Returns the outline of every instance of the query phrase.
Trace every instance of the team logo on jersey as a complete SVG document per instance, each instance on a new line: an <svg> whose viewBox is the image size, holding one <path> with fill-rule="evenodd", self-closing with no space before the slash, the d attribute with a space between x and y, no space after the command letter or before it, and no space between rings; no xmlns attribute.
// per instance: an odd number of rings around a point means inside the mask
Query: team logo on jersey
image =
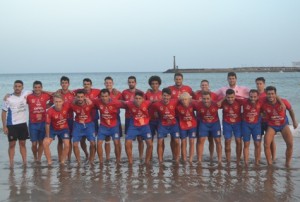
<svg viewBox="0 0 300 202"><path fill-rule="evenodd" d="M32 99L32 103L35 103L35 99Z"/></svg>
<svg viewBox="0 0 300 202"><path fill-rule="evenodd" d="M109 109L112 110L112 106L109 106Z"/></svg>
<svg viewBox="0 0 300 202"><path fill-rule="evenodd" d="M173 92L171 93L175 95L176 93L176 91L171 91Z"/></svg>
<svg viewBox="0 0 300 202"><path fill-rule="evenodd" d="M143 109L143 111L146 111L147 110L145 106Z"/></svg>
<svg viewBox="0 0 300 202"><path fill-rule="evenodd" d="M89 109L89 107L86 107L86 111L90 110Z"/></svg>
<svg viewBox="0 0 300 202"><path fill-rule="evenodd" d="M199 110L202 112L200 113L204 113L204 109Z"/></svg>
<svg viewBox="0 0 300 202"><path fill-rule="evenodd" d="M103 105L100 105L100 109L102 110L103 109Z"/></svg>
<svg viewBox="0 0 300 202"><path fill-rule="evenodd" d="M130 97L128 95L125 96L126 100Z"/></svg>
<svg viewBox="0 0 300 202"><path fill-rule="evenodd" d="M226 110L228 110L228 107L226 106L223 108Z"/></svg>
<svg viewBox="0 0 300 202"><path fill-rule="evenodd" d="M272 111L269 109L266 111L269 113Z"/></svg>
<svg viewBox="0 0 300 202"><path fill-rule="evenodd" d="M136 112L136 109L132 109L133 112Z"/></svg>
<svg viewBox="0 0 300 202"><path fill-rule="evenodd" d="M184 110L181 110L181 114L184 114L185 113Z"/></svg>
<svg viewBox="0 0 300 202"><path fill-rule="evenodd" d="M150 96L150 100L153 101L154 100L153 96Z"/></svg>
<svg viewBox="0 0 300 202"><path fill-rule="evenodd" d="M66 111L63 111L63 114L66 114Z"/></svg>
<svg viewBox="0 0 300 202"><path fill-rule="evenodd" d="M246 108L248 110L251 108L248 104Z"/></svg>
<svg viewBox="0 0 300 202"><path fill-rule="evenodd" d="M55 115L56 120L58 117L58 115Z"/></svg>
<svg viewBox="0 0 300 202"><path fill-rule="evenodd" d="M234 109L238 109L238 106L234 106Z"/></svg>
<svg viewBox="0 0 300 202"><path fill-rule="evenodd" d="M172 105L170 105L170 109L173 109L175 107Z"/></svg>
<svg viewBox="0 0 300 202"><path fill-rule="evenodd" d="M214 108L210 111L215 112L217 110Z"/></svg>
<svg viewBox="0 0 300 202"><path fill-rule="evenodd" d="M163 111L163 106L162 107L161 105L160 110Z"/></svg>

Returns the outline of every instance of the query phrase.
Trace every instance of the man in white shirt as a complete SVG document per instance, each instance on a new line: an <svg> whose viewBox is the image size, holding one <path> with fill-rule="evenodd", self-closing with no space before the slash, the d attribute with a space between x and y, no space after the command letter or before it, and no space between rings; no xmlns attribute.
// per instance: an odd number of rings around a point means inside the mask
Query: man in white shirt
<svg viewBox="0 0 300 202"><path fill-rule="evenodd" d="M31 91L23 91L23 82L20 80L16 80L13 87L14 91L3 103L2 108L2 121L4 134L7 135L9 143L9 148L8 150L10 163L10 167L13 168L14 164L15 145L18 139L19 141L20 151L22 158L24 167L27 162L26 147L26 139L30 138L28 132L26 110L27 112L26 99L27 95L31 93Z"/></svg>

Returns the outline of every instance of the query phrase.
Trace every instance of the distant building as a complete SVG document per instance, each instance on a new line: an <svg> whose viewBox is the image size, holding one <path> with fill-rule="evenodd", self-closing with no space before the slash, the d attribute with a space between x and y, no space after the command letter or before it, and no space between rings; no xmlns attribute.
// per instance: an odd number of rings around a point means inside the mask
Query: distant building
<svg viewBox="0 0 300 202"><path fill-rule="evenodd" d="M292 62L292 66L295 67L300 67L300 61L296 61L298 62Z"/></svg>

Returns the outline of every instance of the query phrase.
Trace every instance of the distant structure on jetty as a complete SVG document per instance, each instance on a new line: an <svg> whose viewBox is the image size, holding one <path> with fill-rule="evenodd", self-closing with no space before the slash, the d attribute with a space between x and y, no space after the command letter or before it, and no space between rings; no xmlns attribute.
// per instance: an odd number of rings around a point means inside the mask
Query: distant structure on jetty
<svg viewBox="0 0 300 202"><path fill-rule="evenodd" d="M224 68L185 68L181 69L176 65L175 56L173 56L173 68L165 71L162 73L174 73L178 72L183 73L227 73L232 71L235 72L300 72L300 62L293 62L293 66L291 67L283 67L285 66L277 67L244 67Z"/></svg>

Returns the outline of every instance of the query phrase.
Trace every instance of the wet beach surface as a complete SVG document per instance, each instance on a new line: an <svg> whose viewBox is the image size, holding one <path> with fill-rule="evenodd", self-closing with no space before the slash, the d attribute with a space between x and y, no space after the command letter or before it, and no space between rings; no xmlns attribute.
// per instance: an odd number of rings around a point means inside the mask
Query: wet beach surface
<svg viewBox="0 0 300 202"><path fill-rule="evenodd" d="M54 162L52 166L48 167L44 156L41 164L34 163L30 147L31 143L27 141L28 163L27 168L23 168L18 148L16 148L15 166L14 170L9 168L6 137L2 134L0 139L1 143L0 162L0 201L126 201L153 201L157 200L166 201L263 201L300 201L300 151L299 146L300 138L297 131L294 137L294 151L291 168L285 168L285 143L280 135L276 135L277 151L277 159L273 166L268 167L263 152L260 166L254 166L253 147L252 142L250 149L250 165L247 169L243 164L237 166L235 162L235 143L232 141L232 163L227 166L223 152L223 166L218 166L215 152L215 158L213 162L209 162L208 144L205 145L204 162L200 164L196 163L183 163L177 164L172 161L168 138L166 140L165 161L162 165L158 163L155 145L152 165L146 165L138 159L137 142L134 142L134 164L130 166L127 162L124 146L122 148L122 163L116 166L113 151L113 145L111 142L111 159L100 166L97 157L94 166L84 163L83 152L81 152L83 162L78 168L73 155L71 163L64 165L59 165L57 161L56 141L51 145L52 155Z"/></svg>

